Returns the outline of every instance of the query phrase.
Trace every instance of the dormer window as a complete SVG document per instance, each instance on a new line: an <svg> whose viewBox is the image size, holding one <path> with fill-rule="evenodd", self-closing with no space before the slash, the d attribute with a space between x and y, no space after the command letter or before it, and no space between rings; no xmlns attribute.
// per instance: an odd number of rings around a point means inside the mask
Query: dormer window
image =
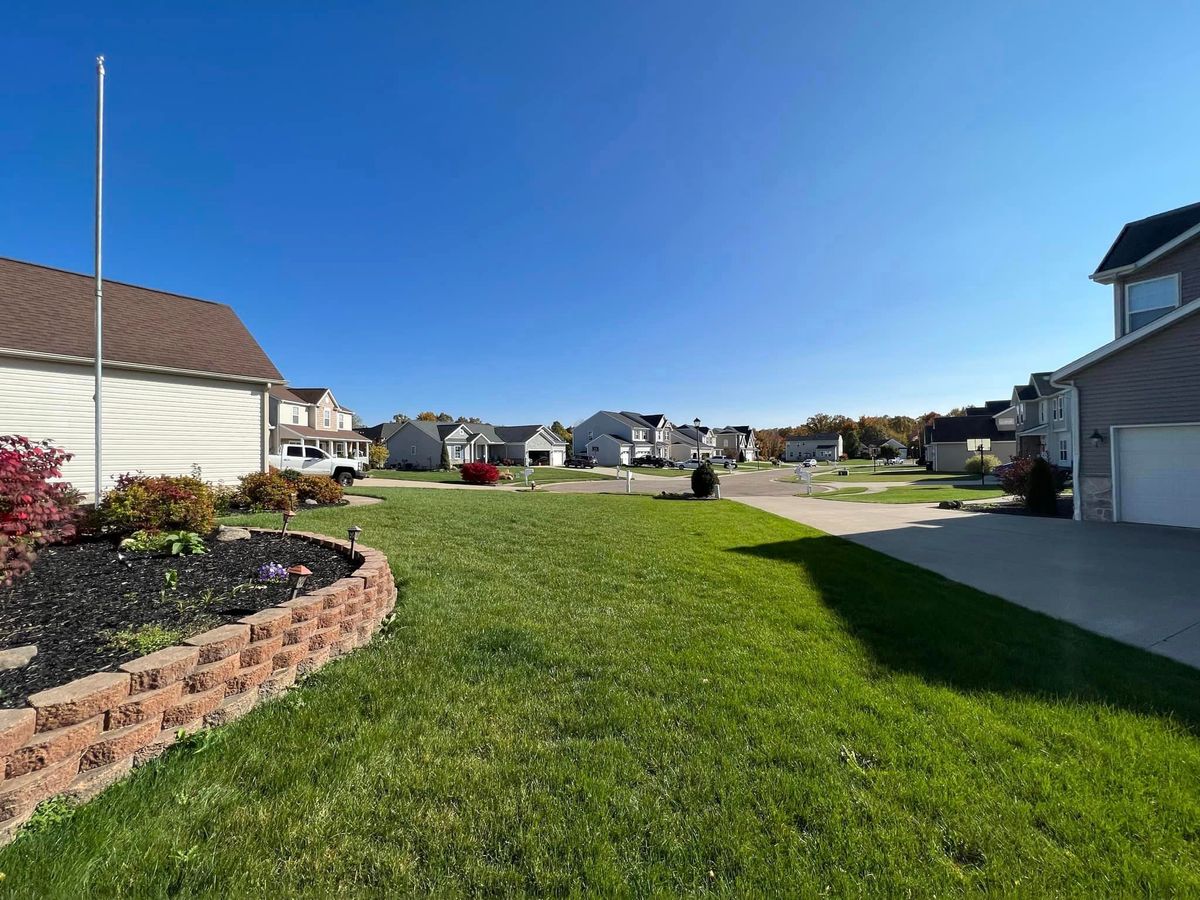
<svg viewBox="0 0 1200 900"><path fill-rule="evenodd" d="M1178 274L1127 284L1125 288L1126 310L1126 333L1137 330L1169 312L1178 306L1180 287Z"/></svg>

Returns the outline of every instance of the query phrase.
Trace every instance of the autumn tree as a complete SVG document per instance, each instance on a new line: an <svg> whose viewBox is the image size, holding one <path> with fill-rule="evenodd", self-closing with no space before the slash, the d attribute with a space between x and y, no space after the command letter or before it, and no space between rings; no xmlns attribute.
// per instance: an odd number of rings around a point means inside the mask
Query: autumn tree
<svg viewBox="0 0 1200 900"><path fill-rule="evenodd" d="M573 441L573 432L562 424L560 420L556 420L550 425L550 430L559 437L564 440L569 444Z"/></svg>
<svg viewBox="0 0 1200 900"><path fill-rule="evenodd" d="M417 421L431 422L435 422L439 421L438 414L431 411L423 411L417 417Z"/></svg>

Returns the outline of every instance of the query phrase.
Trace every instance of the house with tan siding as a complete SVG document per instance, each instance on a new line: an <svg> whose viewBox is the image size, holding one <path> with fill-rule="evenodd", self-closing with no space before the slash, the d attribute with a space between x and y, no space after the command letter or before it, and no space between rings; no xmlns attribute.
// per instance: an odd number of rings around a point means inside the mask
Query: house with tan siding
<svg viewBox="0 0 1200 900"><path fill-rule="evenodd" d="M1200 207L1198 203L1125 224L1091 277L1095 282L1112 286L1113 340L1052 373L1051 382L1069 391L1074 454L1075 518L1094 521L1130 522L1200 528Z"/></svg>
<svg viewBox="0 0 1200 900"><path fill-rule="evenodd" d="M103 382L103 488L122 473L187 474L197 469L206 480L228 484L249 471L264 470L269 449L269 391L284 379L231 307L225 304L108 280L104 282ZM0 257L0 434L20 434L36 440L47 439L75 456L64 466L64 477L87 496L94 493L94 411L95 283L91 276Z"/></svg>
<svg viewBox="0 0 1200 900"><path fill-rule="evenodd" d="M369 456L370 441L352 428L353 411L339 404L329 388L292 388L278 385L271 388L271 408L270 417L272 453L280 453L280 448L290 444L315 446L332 456L355 459Z"/></svg>

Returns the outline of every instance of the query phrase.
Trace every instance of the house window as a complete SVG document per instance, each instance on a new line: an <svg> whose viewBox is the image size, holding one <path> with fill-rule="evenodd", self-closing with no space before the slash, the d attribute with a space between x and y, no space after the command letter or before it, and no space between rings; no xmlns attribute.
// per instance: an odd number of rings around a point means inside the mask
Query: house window
<svg viewBox="0 0 1200 900"><path fill-rule="evenodd" d="M410 449L410 456L414 457L415 459L416 455L416 446L411 444Z"/></svg>
<svg viewBox="0 0 1200 900"><path fill-rule="evenodd" d="M324 427L329 428L331 424L331 412L327 407L323 411L323 421Z"/></svg>
<svg viewBox="0 0 1200 900"><path fill-rule="evenodd" d="M463 456L463 445L453 445L453 455L454 459L462 460Z"/></svg>
<svg viewBox="0 0 1200 900"><path fill-rule="evenodd" d="M1179 278L1176 274L1126 285L1126 333L1139 329L1169 312L1179 304Z"/></svg>
<svg viewBox="0 0 1200 900"><path fill-rule="evenodd" d="M1068 441L1065 439L1059 439L1059 461L1064 463L1068 461L1069 456L1068 445Z"/></svg>
<svg viewBox="0 0 1200 900"><path fill-rule="evenodd" d="M1053 398L1052 403L1052 418L1055 420L1062 420L1064 417L1064 399L1062 395L1060 395Z"/></svg>
<svg viewBox="0 0 1200 900"><path fill-rule="evenodd" d="M344 420L344 416L339 412L337 419L338 425L338 430L345 430Z"/></svg>
<svg viewBox="0 0 1200 900"><path fill-rule="evenodd" d="M292 420L293 424L299 424L300 420L300 408L294 405L291 407L292 413Z"/></svg>

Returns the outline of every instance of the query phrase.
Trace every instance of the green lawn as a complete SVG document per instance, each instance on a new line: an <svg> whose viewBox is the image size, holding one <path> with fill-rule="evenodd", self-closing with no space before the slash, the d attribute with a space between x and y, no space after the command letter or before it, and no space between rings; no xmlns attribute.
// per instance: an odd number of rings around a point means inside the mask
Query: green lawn
<svg viewBox="0 0 1200 900"><path fill-rule="evenodd" d="M368 508L301 511L293 527L339 535L352 520L365 528L361 541L388 551L401 595L390 635L325 668L298 690L206 739L172 751L63 821L22 838L0 853L4 892L27 897L556 895L927 896L982 892L1019 896L1195 896L1200 889L1200 673L1033 613L855 545L729 501L697 504L634 496L404 491Z"/></svg>
<svg viewBox="0 0 1200 900"><path fill-rule="evenodd" d="M865 493L862 487L851 487L831 493L816 494L812 496L825 500L838 500L850 502L880 503L887 504L934 503L945 500L980 500L1003 496L1004 492L998 487L933 485L935 486L901 486L889 487L881 492Z"/></svg>
<svg viewBox="0 0 1200 900"><path fill-rule="evenodd" d="M539 484L546 484L574 481L607 480L610 476L588 470L544 466L533 467L535 474L532 478ZM447 483L462 483L461 475L456 471L412 471L390 470L370 470L368 477L385 479ZM502 471L506 470L512 472L516 481L523 483L522 471L524 467L500 467Z"/></svg>
<svg viewBox="0 0 1200 900"><path fill-rule="evenodd" d="M692 470L688 470L665 468L659 468L647 466L640 466L636 467L621 467L622 478L625 471L631 471L635 474L669 477L690 477Z"/></svg>

